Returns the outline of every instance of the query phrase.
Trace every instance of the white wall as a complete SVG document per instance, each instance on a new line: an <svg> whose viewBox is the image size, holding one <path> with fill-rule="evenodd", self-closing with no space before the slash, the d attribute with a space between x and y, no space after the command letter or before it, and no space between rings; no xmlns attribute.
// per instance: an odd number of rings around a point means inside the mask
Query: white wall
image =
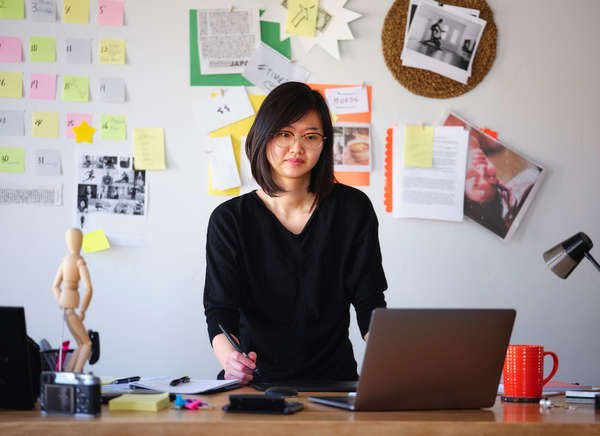
<svg viewBox="0 0 600 436"><path fill-rule="evenodd" d="M368 83L374 86L373 109L374 169L371 186L365 190L372 199L380 219L380 238L389 287L387 298L390 307L515 307L518 312L512 343L540 343L560 355L560 380L600 384L600 341L596 338L600 303L600 276L586 260L565 282L547 271L540 254L551 245L582 229L600 245L598 116L600 53L597 46L596 22L600 12L600 2L589 0L567 2L560 0L490 0L498 29L498 56L488 76L472 91L455 99L437 100L415 96L398 84L384 65L379 34L391 1L349 0L348 7L365 15L350 26L358 40L341 42L342 60L338 62L317 48L298 60L313 72L311 81L325 83ZM207 196L206 159L201 141L192 125L191 104L208 95L210 89L189 86L188 47L188 9L231 2L181 0L167 3L156 0L127 0L127 25L122 30L75 25L1 21L1 34L21 36L26 42L28 35L85 36L121 36L127 39L128 63L127 67L24 64L2 64L7 71L81 73L97 78L116 70L126 79L130 101L121 107L36 101L0 101L1 107L30 110L84 111L126 113L130 138L132 127L165 127L168 170L148 175L151 191L145 246L135 248L116 247L108 251L86 256L96 291L85 324L101 332L102 360L92 368L98 374L129 375L187 374L200 377L213 376L218 368L208 343L202 303L205 234L209 214L224 198ZM401 120L434 122L449 108L476 122L498 130L503 141L546 167L549 174L513 240L505 244L473 222L453 223L393 219L383 211L383 146L386 128ZM56 344L60 336L61 316L50 292L56 268L66 252L63 233L70 224L74 192L72 151L85 147L65 139L62 130L60 140L2 137L1 144L28 148L55 147L63 150L65 205L57 208L0 207L0 305L25 305L29 334L36 339L46 337ZM0 175L0 184L39 181L28 168L26 175ZM352 332L359 361L364 350L354 326ZM600 259L599 248L591 251ZM239 7L253 2L238 1Z"/></svg>

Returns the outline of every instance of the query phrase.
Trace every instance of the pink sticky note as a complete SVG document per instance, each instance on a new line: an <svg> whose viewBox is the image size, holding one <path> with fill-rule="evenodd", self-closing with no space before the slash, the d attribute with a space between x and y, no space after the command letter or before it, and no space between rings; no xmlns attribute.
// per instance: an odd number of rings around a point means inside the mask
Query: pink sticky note
<svg viewBox="0 0 600 436"><path fill-rule="evenodd" d="M22 58L21 39L17 37L0 36L0 62L11 62L18 63L22 62Z"/></svg>
<svg viewBox="0 0 600 436"><path fill-rule="evenodd" d="M75 138L75 134L72 129L72 128L77 126L81 124L81 122L85 120L88 124L92 125L92 114L86 113L67 113L66 122L66 136L69 138Z"/></svg>
<svg viewBox="0 0 600 436"><path fill-rule="evenodd" d="M29 91L29 97L33 99L41 99L54 100L56 96L56 75L52 74L36 74L32 73L30 76Z"/></svg>
<svg viewBox="0 0 600 436"><path fill-rule="evenodd" d="M124 18L124 4L122 1L110 0L99 0L98 5L97 24L101 25L110 26L123 26Z"/></svg>

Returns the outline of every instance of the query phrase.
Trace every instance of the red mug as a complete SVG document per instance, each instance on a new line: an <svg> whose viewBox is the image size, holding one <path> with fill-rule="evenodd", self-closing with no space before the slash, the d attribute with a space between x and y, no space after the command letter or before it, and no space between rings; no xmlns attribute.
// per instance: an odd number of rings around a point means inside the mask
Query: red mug
<svg viewBox="0 0 600 436"><path fill-rule="evenodd" d="M509 345L507 351L503 371L504 392L502 398L503 401L521 402L536 402L541 399L543 386L548 383L558 370L559 361L557 355L553 352L544 350L543 346L539 345ZM548 376L544 379L544 358L547 354L553 358L553 368Z"/></svg>

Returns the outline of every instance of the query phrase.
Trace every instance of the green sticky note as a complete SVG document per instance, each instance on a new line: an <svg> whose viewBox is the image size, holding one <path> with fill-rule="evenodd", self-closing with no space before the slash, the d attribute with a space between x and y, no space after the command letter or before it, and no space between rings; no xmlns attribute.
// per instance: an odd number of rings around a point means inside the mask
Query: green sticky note
<svg viewBox="0 0 600 436"><path fill-rule="evenodd" d="M286 32L290 35L296 35L312 37L315 37L319 0L288 0L287 5L287 9Z"/></svg>
<svg viewBox="0 0 600 436"><path fill-rule="evenodd" d="M404 166L409 167L432 168L432 163L434 128L431 126L405 125L405 132L404 157Z"/></svg>
<svg viewBox="0 0 600 436"><path fill-rule="evenodd" d="M23 94L22 82L22 78L23 74L20 72L0 72L0 98L22 98Z"/></svg>
<svg viewBox="0 0 600 436"><path fill-rule="evenodd" d="M24 0L0 0L0 19L24 19Z"/></svg>
<svg viewBox="0 0 600 436"><path fill-rule="evenodd" d="M0 147L0 172L11 173L24 173L25 169L25 149L20 147Z"/></svg>
<svg viewBox="0 0 600 436"><path fill-rule="evenodd" d="M110 248L109 242L103 230L97 230L84 234L82 244L82 248L85 253L91 253L106 250Z"/></svg>
<svg viewBox="0 0 600 436"><path fill-rule="evenodd" d="M89 0L63 0L63 22L68 23L81 23L85 24L89 22Z"/></svg>
<svg viewBox="0 0 600 436"><path fill-rule="evenodd" d="M84 76L63 76L62 96L62 100L69 102L89 102L89 78Z"/></svg>
<svg viewBox="0 0 600 436"><path fill-rule="evenodd" d="M29 58L31 62L39 62L56 63L56 42L55 38L51 37L30 37L29 42Z"/></svg>
<svg viewBox="0 0 600 436"><path fill-rule="evenodd" d="M110 115L102 114L101 117L101 138L104 140L114 140L119 141L126 140L126 117L123 115Z"/></svg>
<svg viewBox="0 0 600 436"><path fill-rule="evenodd" d="M55 138L59 136L59 116L58 112L34 112L32 118L32 136L34 137Z"/></svg>

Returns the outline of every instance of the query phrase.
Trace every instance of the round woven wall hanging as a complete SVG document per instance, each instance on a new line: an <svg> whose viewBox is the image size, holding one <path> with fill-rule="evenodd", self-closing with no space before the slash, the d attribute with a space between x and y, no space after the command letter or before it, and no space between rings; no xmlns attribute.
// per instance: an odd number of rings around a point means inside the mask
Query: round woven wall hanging
<svg viewBox="0 0 600 436"><path fill-rule="evenodd" d="M409 0L396 0L388 12L385 19L382 32L382 44L385 61L395 78L406 88L414 94L432 98L445 98L456 97L469 91L479 84L491 68L496 55L497 29L493 17L493 13L485 0L444 0L446 4L476 9L480 11L479 17L487 22L475 53L475 57L472 63L471 75L466 85L436 73L422 69L402 66L401 55L403 49L408 12Z"/></svg>

